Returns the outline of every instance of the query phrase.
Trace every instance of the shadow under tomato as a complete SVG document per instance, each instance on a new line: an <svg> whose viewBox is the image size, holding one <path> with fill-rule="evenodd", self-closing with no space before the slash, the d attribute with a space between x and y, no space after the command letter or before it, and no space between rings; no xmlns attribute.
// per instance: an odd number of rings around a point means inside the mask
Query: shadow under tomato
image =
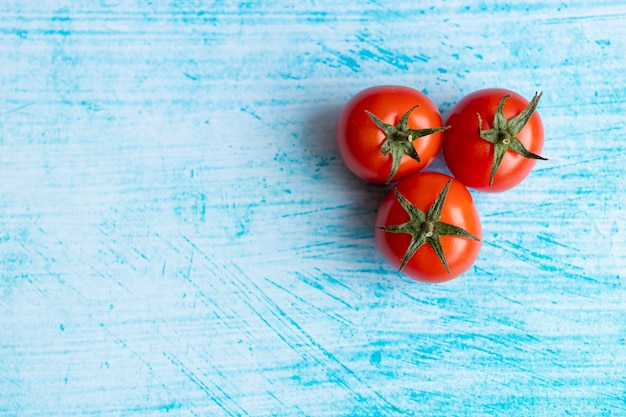
<svg viewBox="0 0 626 417"><path fill-rule="evenodd" d="M322 217L326 224L318 226L334 234L333 240L337 246L336 250L342 252L345 259L355 259L355 263L365 258L371 261L379 259L374 238L374 221L379 205L389 190L390 186L369 183L359 178L348 169L341 158L336 144L335 127L341 109L344 103L333 103L310 114L305 126L302 152L307 154L308 165L306 174L313 181L312 188L319 195L311 197L320 205L326 205L327 214Z"/></svg>

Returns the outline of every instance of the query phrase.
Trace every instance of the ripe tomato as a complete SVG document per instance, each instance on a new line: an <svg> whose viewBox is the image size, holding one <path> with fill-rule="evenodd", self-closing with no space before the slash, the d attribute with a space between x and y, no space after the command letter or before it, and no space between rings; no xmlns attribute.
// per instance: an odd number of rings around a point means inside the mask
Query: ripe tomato
<svg viewBox="0 0 626 417"><path fill-rule="evenodd" d="M399 180L411 173L420 171L432 162L440 150L443 140L441 115L433 102L422 92L408 87L398 86L376 86L361 91L348 101L340 113L336 128L336 139L340 155L348 168L357 176L372 183L387 183Z"/></svg>
<svg viewBox="0 0 626 417"><path fill-rule="evenodd" d="M375 222L375 238L378 247L385 259L408 276L420 281L433 283L448 281L462 274L474 263L480 251L482 232L479 216L471 194L462 183L445 174L433 172L420 172L404 178L389 192L380 205Z"/></svg>
<svg viewBox="0 0 626 417"><path fill-rule="evenodd" d="M541 94L536 95L530 102L518 94L510 90L491 88L474 92L461 99L453 108L447 120L449 128L444 134L443 155L451 173L466 186L477 190L494 192L507 190L517 185L530 173L537 159L546 159L538 155L544 144L544 132L541 118L535 110Z"/></svg>

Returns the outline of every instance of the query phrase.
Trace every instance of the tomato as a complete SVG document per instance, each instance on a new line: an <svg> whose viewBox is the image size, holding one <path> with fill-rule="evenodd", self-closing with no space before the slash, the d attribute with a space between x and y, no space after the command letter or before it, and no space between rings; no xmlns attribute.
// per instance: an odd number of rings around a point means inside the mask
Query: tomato
<svg viewBox="0 0 626 417"><path fill-rule="evenodd" d="M445 174L434 172L419 172L403 179L388 193L382 202L377 213L375 223L375 239L378 247L384 258L395 267L408 276L419 281L434 283L447 281L459 276L469 268L476 260L480 251L482 234L480 219L471 194L462 183Z"/></svg>
<svg viewBox="0 0 626 417"><path fill-rule="evenodd" d="M537 94L530 102L515 92L504 89L490 88L474 92L461 99L452 109L447 121L448 128L444 134L443 153L445 161L451 172L455 177L468 187L477 190L495 192L507 190L517 185L528 176L538 159L546 159L538 155L544 145L544 131L541 118L535 109L542 94Z"/></svg>
<svg viewBox="0 0 626 417"><path fill-rule="evenodd" d="M351 98L341 110L336 127L336 140L340 155L348 168L357 176L371 183L388 183L396 181L414 172L422 170L434 160L441 148L443 137L442 119L437 107L425 94L412 88L400 86L377 86L363 90Z"/></svg>

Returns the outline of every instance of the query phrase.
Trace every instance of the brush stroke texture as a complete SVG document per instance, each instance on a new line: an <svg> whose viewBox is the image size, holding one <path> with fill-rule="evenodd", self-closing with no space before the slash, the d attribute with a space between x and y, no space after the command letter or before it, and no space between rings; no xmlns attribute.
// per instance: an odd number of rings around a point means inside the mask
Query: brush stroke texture
<svg viewBox="0 0 626 417"><path fill-rule="evenodd" d="M626 270L624 145L626 98L626 8L620 1L525 1L509 5L487 0L470 5L461 1L280 2L170 1L9 1L0 8L0 416L213 416L602 415L626 415ZM385 189L358 181L343 167L334 145L333 128L340 105L361 89L376 84L408 84L428 93L446 116L455 102L473 90L495 85L514 89L527 96L544 91L539 107L546 129L545 156L522 186L500 195L473 194L483 219L484 245L476 265L463 277L444 285L418 285L394 271L379 255L373 241L372 221ZM430 169L448 172L440 159Z"/></svg>

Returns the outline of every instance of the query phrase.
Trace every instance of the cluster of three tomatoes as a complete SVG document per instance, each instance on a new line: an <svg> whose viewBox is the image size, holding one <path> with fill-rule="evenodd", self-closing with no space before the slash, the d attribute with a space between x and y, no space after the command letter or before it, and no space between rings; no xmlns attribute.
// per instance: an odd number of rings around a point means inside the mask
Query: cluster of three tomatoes
<svg viewBox="0 0 626 417"><path fill-rule="evenodd" d="M490 192L500 192L514 187L527 177L540 156L544 141L543 123L536 110L541 94L537 94L530 100L511 90L496 88L478 90L464 97L454 105L444 125L439 109L427 95L418 90L404 86L376 86L361 91L346 103L337 119L336 136L340 156L350 171L365 181L393 186L380 205L375 219L375 241L384 258L409 277L423 282L444 282L460 276L474 264L480 252L482 235L480 218L469 189ZM441 152L451 175L425 170Z"/></svg>

